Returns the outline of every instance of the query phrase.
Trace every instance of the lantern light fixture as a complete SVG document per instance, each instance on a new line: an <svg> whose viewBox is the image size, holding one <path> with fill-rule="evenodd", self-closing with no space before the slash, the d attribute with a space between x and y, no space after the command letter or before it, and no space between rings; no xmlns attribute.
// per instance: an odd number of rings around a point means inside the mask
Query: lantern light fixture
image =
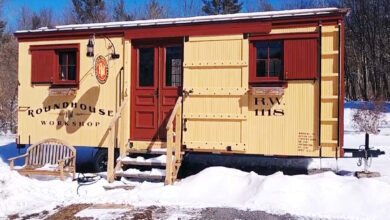
<svg viewBox="0 0 390 220"><path fill-rule="evenodd" d="M90 38L87 45L87 57L94 57L94 48L95 34L90 37ZM113 53L111 53L111 57L112 59L116 59L120 58L120 55L116 53L114 44L113 43L106 35L101 35L105 38L110 42L113 48Z"/></svg>
<svg viewBox="0 0 390 220"><path fill-rule="evenodd" d="M87 46L87 57L94 57L94 38L95 38L93 34L89 40Z"/></svg>

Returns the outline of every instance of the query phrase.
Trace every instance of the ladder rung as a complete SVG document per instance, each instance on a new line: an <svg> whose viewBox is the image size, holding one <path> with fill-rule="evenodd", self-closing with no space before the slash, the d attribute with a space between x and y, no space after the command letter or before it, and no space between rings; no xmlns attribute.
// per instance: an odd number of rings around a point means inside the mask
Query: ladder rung
<svg viewBox="0 0 390 220"><path fill-rule="evenodd" d="M338 77L338 73L332 73L328 74L322 74L321 78L322 76L322 78L329 77Z"/></svg>
<svg viewBox="0 0 390 220"><path fill-rule="evenodd" d="M320 122L337 122L338 120L338 118L325 118L320 120L322 121Z"/></svg>
<svg viewBox="0 0 390 220"><path fill-rule="evenodd" d="M336 50L334 51L330 51L322 52L322 55L337 55L338 53L338 51Z"/></svg>
<svg viewBox="0 0 390 220"><path fill-rule="evenodd" d="M337 144L338 143L337 140L321 140L321 144Z"/></svg>
<svg viewBox="0 0 390 220"><path fill-rule="evenodd" d="M332 99L338 99L338 96L322 96L321 99L327 100Z"/></svg>

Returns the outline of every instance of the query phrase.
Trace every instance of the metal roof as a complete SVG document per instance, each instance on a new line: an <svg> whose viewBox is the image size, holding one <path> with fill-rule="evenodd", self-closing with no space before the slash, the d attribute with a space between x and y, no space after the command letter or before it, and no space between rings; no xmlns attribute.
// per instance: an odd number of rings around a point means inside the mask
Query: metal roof
<svg viewBox="0 0 390 220"><path fill-rule="evenodd" d="M342 13L346 14L350 11L348 9L332 8L319 8L315 9L302 9L292 10L274 11L264 12L244 13L230 14L220 15L202 16L179 18L158 19L150 20L143 20L129 21L115 22L99 23L83 24L61 25L56 26L52 27L44 27L34 30L20 30L15 33L25 33L48 32L64 31L75 30L90 30L95 29L114 28L139 27L152 26L163 25L186 24L195 24L208 22L227 21L232 21L254 19L267 19L289 17L299 17L317 15L323 15L335 13Z"/></svg>

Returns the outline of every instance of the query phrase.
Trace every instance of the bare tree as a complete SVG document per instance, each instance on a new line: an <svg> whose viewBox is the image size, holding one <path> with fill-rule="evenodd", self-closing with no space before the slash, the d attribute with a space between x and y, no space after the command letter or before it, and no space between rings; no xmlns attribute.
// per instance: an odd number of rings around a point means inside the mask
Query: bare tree
<svg viewBox="0 0 390 220"><path fill-rule="evenodd" d="M390 96L390 77L389 73L390 67L390 19L389 15L390 7L390 0L372 0L368 1L342 0L341 6L351 8L352 12L346 19L346 25L345 36L346 34L345 47L346 96L351 99L357 99L370 100L370 97L374 97L383 96L384 99L389 100Z"/></svg>
<svg viewBox="0 0 390 220"><path fill-rule="evenodd" d="M378 134L379 132L379 125L384 122L384 110L385 102L380 98L371 98L372 102L363 102L359 108L354 112L352 122L353 120L353 126L363 132L371 134Z"/></svg>
<svg viewBox="0 0 390 220"><path fill-rule="evenodd" d="M24 5L23 5L20 10L20 13L18 19L18 23L17 25L19 30L24 30L31 29L32 25L32 13L31 9Z"/></svg>
<svg viewBox="0 0 390 220"><path fill-rule="evenodd" d="M29 8L25 6L22 6L19 16L18 21L18 29L25 29L23 30L30 29L37 29L41 27L47 27L52 25L53 23L53 13L52 9L48 8L42 8L38 13L34 12Z"/></svg>
<svg viewBox="0 0 390 220"><path fill-rule="evenodd" d="M275 9L273 7L269 0L257 0L257 4L258 4L259 11L271 11Z"/></svg>
<svg viewBox="0 0 390 220"><path fill-rule="evenodd" d="M201 7L197 0L183 0L181 1L180 2L179 8L179 12L178 16L183 17L198 16L202 14L202 12Z"/></svg>
<svg viewBox="0 0 390 220"><path fill-rule="evenodd" d="M155 19L166 18L167 16L167 9L156 0L150 0L146 5L145 15L141 18L144 19Z"/></svg>
<svg viewBox="0 0 390 220"><path fill-rule="evenodd" d="M8 130L15 131L16 124L17 96L17 89L18 85L17 80L17 56L18 58L17 41L13 36L9 34L4 34L1 40L0 47L0 129L4 131Z"/></svg>
<svg viewBox="0 0 390 220"><path fill-rule="evenodd" d="M125 8L124 0L120 0L114 5L112 19L115 21L126 21L135 20L135 15L132 14L127 12Z"/></svg>

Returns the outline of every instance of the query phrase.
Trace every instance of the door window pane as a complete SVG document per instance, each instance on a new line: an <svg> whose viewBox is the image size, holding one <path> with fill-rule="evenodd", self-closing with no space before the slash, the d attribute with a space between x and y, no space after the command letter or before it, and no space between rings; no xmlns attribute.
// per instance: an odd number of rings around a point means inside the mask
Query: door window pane
<svg viewBox="0 0 390 220"><path fill-rule="evenodd" d="M139 86L154 86L154 48L140 48L139 51Z"/></svg>
<svg viewBox="0 0 390 220"><path fill-rule="evenodd" d="M182 48L181 46L178 46L174 47L167 47L166 50L166 68L165 85L168 86L181 87L182 85Z"/></svg>

